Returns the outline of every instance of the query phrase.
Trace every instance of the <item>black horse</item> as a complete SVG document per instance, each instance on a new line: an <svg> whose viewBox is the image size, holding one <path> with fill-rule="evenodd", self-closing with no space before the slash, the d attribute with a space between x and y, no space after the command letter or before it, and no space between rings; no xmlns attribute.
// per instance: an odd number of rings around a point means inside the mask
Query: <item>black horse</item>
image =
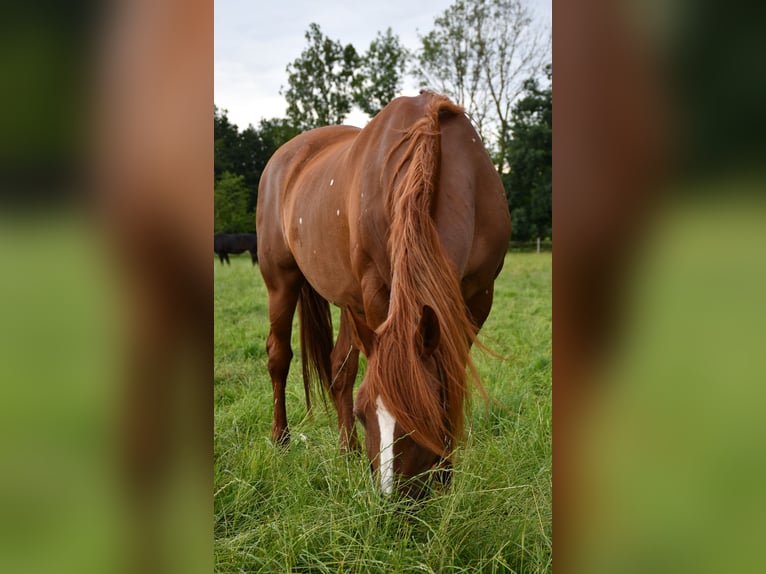
<svg viewBox="0 0 766 574"><path fill-rule="evenodd" d="M250 253L253 265L257 262L257 241L256 234L250 233L216 233L214 236L214 251L219 257L222 264L225 262L230 264L228 254L240 254L246 251Z"/></svg>

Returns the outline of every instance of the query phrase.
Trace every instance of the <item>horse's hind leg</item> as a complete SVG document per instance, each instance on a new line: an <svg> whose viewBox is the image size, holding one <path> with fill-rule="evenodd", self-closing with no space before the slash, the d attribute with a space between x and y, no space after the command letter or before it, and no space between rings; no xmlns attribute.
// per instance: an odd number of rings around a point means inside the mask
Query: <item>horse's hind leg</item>
<svg viewBox="0 0 766 574"><path fill-rule="evenodd" d="M359 350L352 345L352 337L348 320L345 313L341 313L341 317L338 337L331 356L332 366L332 383L331 388L338 416L338 426L340 433L341 451L359 450L353 408L353 388L358 369L359 357Z"/></svg>
<svg viewBox="0 0 766 574"><path fill-rule="evenodd" d="M270 330L267 341L268 367L272 384L274 407L271 434L272 441L276 444L287 445L290 439L286 413L285 394L286 382L293 353L290 345L293 317L304 278L296 268L286 273L281 274L277 281L271 281L264 275L268 291L270 326Z"/></svg>

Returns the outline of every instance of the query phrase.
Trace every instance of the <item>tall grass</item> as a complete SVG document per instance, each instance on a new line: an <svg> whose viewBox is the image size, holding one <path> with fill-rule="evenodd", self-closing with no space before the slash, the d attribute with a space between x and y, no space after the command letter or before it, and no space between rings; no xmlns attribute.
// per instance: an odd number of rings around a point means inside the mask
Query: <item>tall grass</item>
<svg viewBox="0 0 766 574"><path fill-rule="evenodd" d="M545 572L551 571L551 254L509 254L496 286L494 307L480 337L503 361L476 351L474 357L491 400L486 406L477 393L467 423L467 440L459 450L451 486L412 508L380 495L371 484L366 456L340 454L334 409L315 408L313 418L306 418L299 362L296 321L293 333L294 359L287 386L287 412L293 441L286 451L274 448L268 440L271 421L271 387L266 365L265 341L268 333L267 295L258 270L246 257L232 258L231 268L215 264L215 554L216 572Z"/></svg>

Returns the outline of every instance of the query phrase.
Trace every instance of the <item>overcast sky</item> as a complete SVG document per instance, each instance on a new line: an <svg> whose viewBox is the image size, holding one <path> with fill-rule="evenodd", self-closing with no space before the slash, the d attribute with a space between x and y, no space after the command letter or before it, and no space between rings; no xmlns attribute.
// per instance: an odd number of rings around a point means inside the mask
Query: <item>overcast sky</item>
<svg viewBox="0 0 766 574"><path fill-rule="evenodd" d="M229 120L244 130L250 123L256 126L262 118L285 117L286 102L279 93L280 87L287 85L286 66L300 56L307 44L304 35L311 21L318 23L324 35L345 44L351 43L362 54L379 31L384 32L389 25L407 48L414 50L419 46L418 33L424 34L432 29L434 17L450 6L453 0L379 0L372 2L361 0L215 0L215 104L228 111ZM528 0L535 11L550 24L550 0ZM363 127L367 117L356 109L345 121ZM409 84L403 90L405 96L417 93L417 85Z"/></svg>

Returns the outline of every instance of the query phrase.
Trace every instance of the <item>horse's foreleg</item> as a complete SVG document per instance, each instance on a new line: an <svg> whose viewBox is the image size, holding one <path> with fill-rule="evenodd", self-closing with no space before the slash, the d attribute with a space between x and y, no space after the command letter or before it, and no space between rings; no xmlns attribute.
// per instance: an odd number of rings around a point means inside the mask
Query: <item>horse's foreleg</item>
<svg viewBox="0 0 766 574"><path fill-rule="evenodd" d="M338 426L340 433L341 451L360 450L357 436L353 411L353 388L358 370L359 350L353 347L351 333L345 313L341 313L341 317L338 337L331 356L332 366L332 384L331 388L338 417Z"/></svg>
<svg viewBox="0 0 766 574"><path fill-rule="evenodd" d="M302 277L298 276L294 281L283 282L279 289L269 289L269 302L270 332L267 340L268 368L272 384L273 394L273 422L271 432L272 441L276 444L285 445L289 443L289 431L287 423L285 396L286 382L293 353L290 345L293 315L295 311L302 282Z"/></svg>

